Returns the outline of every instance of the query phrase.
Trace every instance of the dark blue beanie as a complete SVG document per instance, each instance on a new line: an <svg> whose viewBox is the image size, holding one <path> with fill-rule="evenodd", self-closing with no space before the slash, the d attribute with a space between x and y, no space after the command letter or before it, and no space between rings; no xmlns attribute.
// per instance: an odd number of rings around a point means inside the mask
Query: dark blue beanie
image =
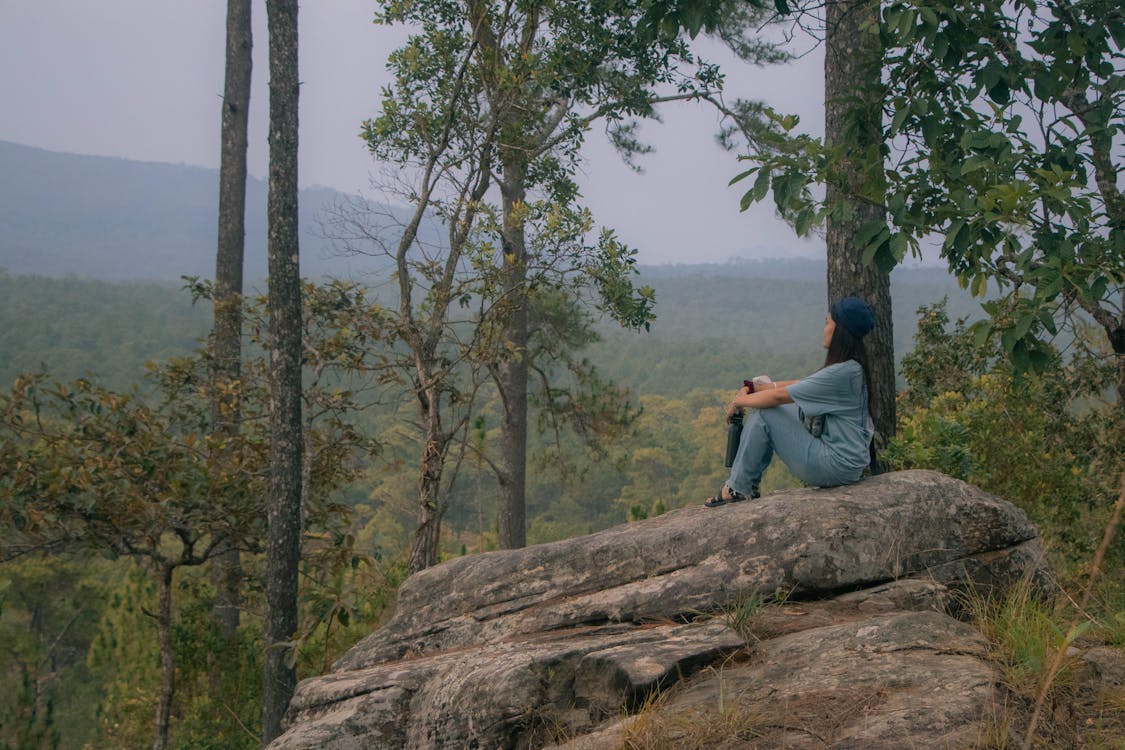
<svg viewBox="0 0 1125 750"><path fill-rule="evenodd" d="M875 327L875 317L872 308L863 300L854 296L847 296L834 303L830 309L832 319L841 326L856 339L861 339Z"/></svg>

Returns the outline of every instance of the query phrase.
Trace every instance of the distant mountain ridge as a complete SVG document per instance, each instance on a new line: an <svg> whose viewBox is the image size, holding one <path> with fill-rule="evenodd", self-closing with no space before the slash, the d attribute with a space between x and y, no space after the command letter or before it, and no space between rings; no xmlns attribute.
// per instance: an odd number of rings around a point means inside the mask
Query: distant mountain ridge
<svg viewBox="0 0 1125 750"><path fill-rule="evenodd" d="M181 276L213 277L217 229L218 170L194 166L55 152L0 140L0 268L13 275L70 276L108 282L134 281L177 282ZM313 279L328 276L358 278L386 267L386 260L364 256L343 258L330 240L323 238L319 221L335 204L358 199L329 188L313 187L300 190L299 215L302 275ZM738 259L723 263L673 264L641 267L646 280L699 277L754 278L825 282L825 264L821 258ZM267 277L266 232L267 182L251 176L247 184L245 277L249 286ZM947 271L938 268L896 269L895 279L907 283L951 284ZM420 236L429 245L442 244L440 225L424 222ZM392 216L391 222L406 220L407 208L371 205L373 209Z"/></svg>
<svg viewBox="0 0 1125 750"><path fill-rule="evenodd" d="M217 232L218 170L208 168L54 152L0 140L0 266L15 275L74 276L105 281L175 281L184 275L213 278ZM300 190L299 211L302 274L309 277L358 275L386 264L372 257L343 258L320 233L318 216L338 202L350 197L329 188L311 187ZM245 276L249 284L266 277L266 181L251 177L247 184ZM400 217L406 209L387 209Z"/></svg>

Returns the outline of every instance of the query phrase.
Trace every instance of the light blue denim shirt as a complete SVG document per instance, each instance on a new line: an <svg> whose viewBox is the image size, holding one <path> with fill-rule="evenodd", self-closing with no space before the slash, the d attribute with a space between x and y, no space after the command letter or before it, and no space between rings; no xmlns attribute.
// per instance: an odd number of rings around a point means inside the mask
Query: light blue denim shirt
<svg viewBox="0 0 1125 750"><path fill-rule="evenodd" d="M870 461L869 444L873 435L873 427L868 408L868 394L861 365L853 359L826 367L787 387L788 394L805 416L824 416L820 440L824 447L821 458L829 458L841 471L861 471Z"/></svg>

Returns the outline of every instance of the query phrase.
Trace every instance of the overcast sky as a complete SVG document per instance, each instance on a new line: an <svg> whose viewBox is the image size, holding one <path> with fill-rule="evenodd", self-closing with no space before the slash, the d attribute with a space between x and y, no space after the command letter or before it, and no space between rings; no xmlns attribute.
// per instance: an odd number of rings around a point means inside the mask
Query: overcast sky
<svg viewBox="0 0 1125 750"><path fill-rule="evenodd" d="M214 167L218 166L220 102L223 87L225 0L0 0L0 139L60 151ZM677 104L664 108L664 123L645 123L640 135L657 150L641 159L643 175L627 169L600 135L592 136L585 150L581 189L599 224L613 227L627 244L639 249L641 263L722 261L737 257L824 256L821 240L801 241L763 205L741 214L737 208L743 188L726 186L742 165L715 144L716 118L703 104ZM370 0L305 0L300 9L300 181L302 186L324 185L348 192L369 192L369 176L378 170L358 136L360 122L377 114L380 87L389 80L383 62L405 33L372 24L375 3ZM804 130L819 135L823 127L822 55L815 48L794 65L761 69L737 63L726 65L728 98L736 95L764 99L780 111L800 114ZM265 1L254 0L254 70L251 117L250 172L259 177L266 175L268 90Z"/></svg>

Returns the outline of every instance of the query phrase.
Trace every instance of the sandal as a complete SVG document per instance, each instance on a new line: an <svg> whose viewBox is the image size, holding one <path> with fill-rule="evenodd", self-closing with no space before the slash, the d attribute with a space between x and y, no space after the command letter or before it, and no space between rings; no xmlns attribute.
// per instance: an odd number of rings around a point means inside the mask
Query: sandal
<svg viewBox="0 0 1125 750"><path fill-rule="evenodd" d="M738 502L746 500L748 496L731 489L724 484L721 488L718 494L707 499L704 503L704 507L711 508L719 507L726 504ZM731 496L729 499L722 496L722 488L728 489Z"/></svg>

